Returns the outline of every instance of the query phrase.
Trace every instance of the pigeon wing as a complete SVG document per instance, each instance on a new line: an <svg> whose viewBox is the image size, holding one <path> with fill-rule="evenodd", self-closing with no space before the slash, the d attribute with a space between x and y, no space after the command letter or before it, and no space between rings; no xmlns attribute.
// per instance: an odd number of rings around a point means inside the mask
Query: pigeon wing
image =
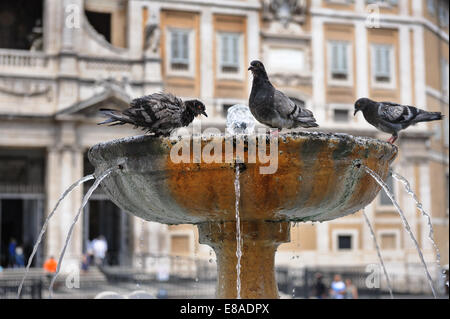
<svg viewBox="0 0 450 319"><path fill-rule="evenodd" d="M315 119L311 111L297 104L293 101L281 91L275 90L274 99L274 104L275 108L280 115L280 117L284 119L288 122L292 122L292 127L300 126L309 127L313 127L318 125L315 123Z"/></svg>
<svg viewBox="0 0 450 319"><path fill-rule="evenodd" d="M130 108L129 108L122 113L130 118L135 124L137 126L148 128L151 131L159 130L161 125L166 129L172 125L176 127L177 119L179 120L185 107L181 100L170 94L156 93L140 98L138 98L132 101Z"/></svg>
<svg viewBox="0 0 450 319"><path fill-rule="evenodd" d="M404 123L409 122L414 119L418 112L417 108L410 106L402 105L390 102L379 102L378 105L378 113L381 118L386 121L393 123Z"/></svg>

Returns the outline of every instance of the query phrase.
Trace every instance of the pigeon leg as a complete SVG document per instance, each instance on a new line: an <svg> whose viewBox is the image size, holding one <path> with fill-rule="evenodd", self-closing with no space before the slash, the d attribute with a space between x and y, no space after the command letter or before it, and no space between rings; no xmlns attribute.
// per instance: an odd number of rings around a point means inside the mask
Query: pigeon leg
<svg viewBox="0 0 450 319"><path fill-rule="evenodd" d="M271 131L270 134L270 135L275 137L279 137L279 133L281 132L281 129L277 128L275 131Z"/></svg>
<svg viewBox="0 0 450 319"><path fill-rule="evenodd" d="M398 135L395 134L393 135L389 138L387 142L391 144L395 144L393 143L398 139Z"/></svg>

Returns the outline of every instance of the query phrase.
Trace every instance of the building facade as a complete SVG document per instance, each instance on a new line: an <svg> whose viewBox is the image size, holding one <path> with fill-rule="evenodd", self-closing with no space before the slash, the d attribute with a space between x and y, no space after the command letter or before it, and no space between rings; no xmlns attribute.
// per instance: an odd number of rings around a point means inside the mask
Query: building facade
<svg viewBox="0 0 450 319"><path fill-rule="evenodd" d="M125 127L98 127L97 110L102 107L124 109L133 98L162 90L187 98L198 98L205 103L209 117L202 120L202 126L224 128L227 108L238 103L247 104L252 81L246 68L254 58L263 61L274 85L313 111L322 131L388 138L365 122L362 116L352 117L353 102L360 97L399 102L446 114L444 121L416 125L401 134L398 143L400 152L392 170L406 177L425 208L432 216L435 237L441 254L441 265L448 265L448 95L448 2L433 0L393 0L377 1L355 0L261 0L52 0L34 1L14 0L0 3L0 190L1 246L2 266L6 263L8 243L12 237L29 252L47 215L68 186L93 170L86 157L87 149L97 143L140 133ZM109 242L109 263L121 265L137 261L141 253L166 254L210 258L211 250L207 245L199 245L196 227L187 225L170 226L144 222L122 212L108 201L100 189L94 194L74 232L67 254L67 261L78 262L89 240L104 234ZM364 266L378 262L375 247L362 212L338 220L317 224L306 223L291 228L291 242L280 246L277 255L277 264L289 267L346 266ZM381 194L365 211L373 227L389 271L400 276L413 273L423 277L422 271L410 266L419 263L417 253L388 197ZM78 210L87 185L69 194L50 222L45 243L38 253L37 266L46 256L59 254L72 221ZM388 179L431 268L436 255L428 235L427 219L422 216L400 182Z"/></svg>

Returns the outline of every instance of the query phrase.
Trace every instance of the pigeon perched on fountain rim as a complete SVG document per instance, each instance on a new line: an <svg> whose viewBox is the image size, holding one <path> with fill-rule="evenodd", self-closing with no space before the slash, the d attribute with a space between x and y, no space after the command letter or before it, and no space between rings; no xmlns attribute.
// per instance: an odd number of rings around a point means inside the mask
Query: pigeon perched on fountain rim
<svg viewBox="0 0 450 319"><path fill-rule="evenodd" d="M197 99L184 101L169 93L164 93L160 92L134 99L130 104L129 108L123 111L108 109L100 109L100 113L104 116L109 118L97 125L106 124L110 126L129 124L134 125L135 128L140 128L148 133L152 133L156 136L168 136L176 128L187 126L199 115L207 115L205 111L205 105Z"/></svg>
<svg viewBox="0 0 450 319"><path fill-rule="evenodd" d="M280 130L284 128L292 129L298 127L310 128L318 126L312 112L302 106L297 104L282 92L275 89L269 79L263 64L256 60L251 62L249 69L253 75L253 81L252 88L249 100L249 108L254 117L260 122L271 127Z"/></svg>
<svg viewBox="0 0 450 319"><path fill-rule="evenodd" d="M361 111L366 121L381 131L392 134L388 141L388 142L392 144L397 140L399 131L405 129L411 125L421 122L426 122L430 121L441 120L443 117L442 113L438 112L430 112L419 109L413 106L403 105L390 102L377 102L367 98L360 98L355 103L355 108L354 115Z"/></svg>

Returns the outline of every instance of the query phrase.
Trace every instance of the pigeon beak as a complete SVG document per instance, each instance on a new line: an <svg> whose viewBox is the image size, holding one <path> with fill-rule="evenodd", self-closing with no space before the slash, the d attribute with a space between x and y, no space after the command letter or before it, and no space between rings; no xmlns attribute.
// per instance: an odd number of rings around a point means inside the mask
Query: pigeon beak
<svg viewBox="0 0 450 319"><path fill-rule="evenodd" d="M357 113L357 112L361 111L359 109L355 109L354 114L355 117Z"/></svg>
<svg viewBox="0 0 450 319"><path fill-rule="evenodd" d="M248 70L251 71L253 71L253 67L251 66L249 66Z"/></svg>
<svg viewBox="0 0 450 319"><path fill-rule="evenodd" d="M208 116L204 110L202 113L205 117L209 117Z"/></svg>

